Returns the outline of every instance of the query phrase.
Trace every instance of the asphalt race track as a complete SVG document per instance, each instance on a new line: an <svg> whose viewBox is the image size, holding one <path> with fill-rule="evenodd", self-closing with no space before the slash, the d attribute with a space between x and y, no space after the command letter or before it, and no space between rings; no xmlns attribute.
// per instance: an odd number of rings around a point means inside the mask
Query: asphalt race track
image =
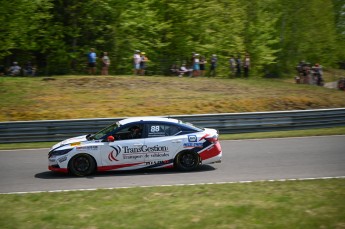
<svg viewBox="0 0 345 229"><path fill-rule="evenodd" d="M76 177L69 175L50 172L47 168L47 155L48 149L16 150L0 150L0 193L69 190L125 187L207 183L288 179L303 178L336 177L345 176L345 135L343 136L334 136L299 138L252 140L222 141L223 157L223 162L219 164L205 165L195 172L182 173L171 169L165 170L159 170L120 172L111 171L97 174L87 177Z"/></svg>

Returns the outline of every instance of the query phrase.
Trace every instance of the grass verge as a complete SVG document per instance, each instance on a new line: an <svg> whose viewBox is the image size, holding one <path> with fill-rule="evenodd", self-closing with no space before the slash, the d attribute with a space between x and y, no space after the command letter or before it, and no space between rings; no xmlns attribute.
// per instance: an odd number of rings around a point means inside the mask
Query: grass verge
<svg viewBox="0 0 345 229"><path fill-rule="evenodd" d="M240 134L224 134L220 136L221 141L222 140L230 140L251 139L272 138L298 137L320 136L335 135L344 135L345 133L345 127L335 127L333 128L322 128L302 130L281 131L267 132L244 133Z"/></svg>
<svg viewBox="0 0 345 229"><path fill-rule="evenodd" d="M332 228L345 228L345 191L344 193L345 179L332 179L328 180L318 180L275 182L259 182L249 183L165 187L134 188L60 193L47 193L0 195L0 227L4 229L21 229L52 228L59 229L88 228L92 229L105 228L145 229L160 228L182 229L219 228Z"/></svg>
<svg viewBox="0 0 345 229"><path fill-rule="evenodd" d="M318 129L298 130L286 131L264 132L249 133L233 134L220 134L220 140L231 140L250 139L273 138L296 137L318 136L329 135L345 135L345 127L335 127L333 128L324 128ZM0 144L0 150L23 149L46 148L50 148L55 142L39 142L35 143L10 143Z"/></svg>
<svg viewBox="0 0 345 229"><path fill-rule="evenodd" d="M198 78L188 78L152 76L55 76L53 77L0 77L0 96L5 99L0 100L0 121L43 120L93 118L175 115L244 112L267 111L296 110L345 107L344 92L311 85L303 85L276 79L251 78L247 80L243 79L209 78L202 77Z"/></svg>

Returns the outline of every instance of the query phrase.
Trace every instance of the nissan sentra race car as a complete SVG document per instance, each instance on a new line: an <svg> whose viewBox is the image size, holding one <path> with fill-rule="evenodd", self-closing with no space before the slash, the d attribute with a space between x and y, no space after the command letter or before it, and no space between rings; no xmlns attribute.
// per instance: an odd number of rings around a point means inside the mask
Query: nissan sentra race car
<svg viewBox="0 0 345 229"><path fill-rule="evenodd" d="M208 128L203 129L181 121L176 119L151 117L140 117L138 118L130 118L119 121L95 133L68 139L54 145L51 149L48 155L48 169L52 171L70 173L79 176L85 176L93 173L97 171L120 170L126 170L160 168L176 168L183 171L188 171L193 170L202 164L208 164L221 162L222 152L220 144L218 140L218 134L217 130Z"/></svg>

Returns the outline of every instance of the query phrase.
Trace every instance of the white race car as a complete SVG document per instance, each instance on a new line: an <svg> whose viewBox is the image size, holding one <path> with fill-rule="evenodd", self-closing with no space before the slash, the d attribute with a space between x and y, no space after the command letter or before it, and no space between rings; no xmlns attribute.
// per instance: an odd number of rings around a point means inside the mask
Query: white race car
<svg viewBox="0 0 345 229"><path fill-rule="evenodd" d="M220 144L218 140L218 134L217 130L208 128L202 129L176 119L151 117L140 117L138 118L128 118L115 123L103 129L96 133L68 139L54 145L51 149L48 155L49 165L47 169L58 172L71 173L77 176L85 176L93 173L97 171L145 169L154 168L177 168L183 171L187 171L195 169L201 164L208 164L221 162L222 152Z"/></svg>

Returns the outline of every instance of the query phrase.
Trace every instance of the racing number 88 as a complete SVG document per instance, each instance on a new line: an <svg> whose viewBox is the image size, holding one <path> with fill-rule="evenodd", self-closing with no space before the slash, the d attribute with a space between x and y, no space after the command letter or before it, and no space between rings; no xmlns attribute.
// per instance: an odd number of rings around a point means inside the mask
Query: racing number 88
<svg viewBox="0 0 345 229"><path fill-rule="evenodd" d="M151 132L159 132L160 128L159 126L151 126Z"/></svg>

